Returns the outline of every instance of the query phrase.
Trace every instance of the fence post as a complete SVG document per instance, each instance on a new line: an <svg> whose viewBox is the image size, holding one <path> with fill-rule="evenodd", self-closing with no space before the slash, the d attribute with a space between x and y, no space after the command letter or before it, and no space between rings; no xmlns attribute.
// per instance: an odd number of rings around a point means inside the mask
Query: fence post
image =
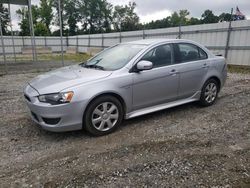
<svg viewBox="0 0 250 188"><path fill-rule="evenodd" d="M90 39L91 41L90 37L90 33L88 36L88 47L90 47Z"/></svg>
<svg viewBox="0 0 250 188"><path fill-rule="evenodd" d="M121 43L122 42L122 38L121 31L119 33L119 42Z"/></svg>
<svg viewBox="0 0 250 188"><path fill-rule="evenodd" d="M4 42L3 34L2 27L2 22L1 24L2 21L0 17L0 31L1 39L2 51L4 60L5 72L8 73L8 71L6 59L5 47Z"/></svg>
<svg viewBox="0 0 250 188"><path fill-rule="evenodd" d="M143 28L143 39L145 39L145 30Z"/></svg>
<svg viewBox="0 0 250 188"><path fill-rule="evenodd" d="M227 38L225 50L225 57L227 60L228 55L229 45L230 39L232 28L231 23L232 25L232 21L233 7L231 10L231 18L229 24L227 36Z"/></svg>
<svg viewBox="0 0 250 188"><path fill-rule="evenodd" d="M22 36L22 38L23 48L25 46L24 41L24 36Z"/></svg>
<svg viewBox="0 0 250 188"><path fill-rule="evenodd" d="M79 45L78 34L76 37L76 46L77 44L76 50L78 54L79 51ZM68 40L68 37L67 38Z"/></svg>
<svg viewBox="0 0 250 188"><path fill-rule="evenodd" d="M102 32L102 45L101 43L103 50L104 48L104 36Z"/></svg>
<svg viewBox="0 0 250 188"><path fill-rule="evenodd" d="M28 0L28 4L29 20L30 29L31 37L32 53L33 58L33 62L37 62L37 58L36 45L36 41L34 32L33 19L32 13L31 0Z"/></svg>
<svg viewBox="0 0 250 188"><path fill-rule="evenodd" d="M15 64L16 62L16 52L15 47L14 36L12 26L12 22L10 10L10 3L8 3L8 8L9 18L11 33L12 43L14 56Z"/></svg>
<svg viewBox="0 0 250 188"><path fill-rule="evenodd" d="M47 47L47 40L46 36L44 37L45 43L45 47Z"/></svg>
<svg viewBox="0 0 250 188"><path fill-rule="evenodd" d="M179 24L179 31L178 38L181 39L181 33L182 35L181 28L181 24Z"/></svg>
<svg viewBox="0 0 250 188"><path fill-rule="evenodd" d="M64 61L64 49L63 38L64 40L63 35L63 26L62 15L61 4L61 0L58 0L58 12L59 16L58 20L59 18L60 32L60 36L61 52L61 58L63 68L65 66Z"/></svg>

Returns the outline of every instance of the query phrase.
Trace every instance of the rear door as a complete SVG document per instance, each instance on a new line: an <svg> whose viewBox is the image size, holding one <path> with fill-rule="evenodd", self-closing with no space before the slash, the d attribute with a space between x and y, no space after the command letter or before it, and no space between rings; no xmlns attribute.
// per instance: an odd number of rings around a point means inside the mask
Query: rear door
<svg viewBox="0 0 250 188"><path fill-rule="evenodd" d="M175 43L174 46L175 59L175 63L179 72L180 76L179 89L178 94L178 98L181 99L193 96L196 92L201 90L204 78L205 77L208 70L209 65L206 52L199 47L193 44L189 43Z"/></svg>

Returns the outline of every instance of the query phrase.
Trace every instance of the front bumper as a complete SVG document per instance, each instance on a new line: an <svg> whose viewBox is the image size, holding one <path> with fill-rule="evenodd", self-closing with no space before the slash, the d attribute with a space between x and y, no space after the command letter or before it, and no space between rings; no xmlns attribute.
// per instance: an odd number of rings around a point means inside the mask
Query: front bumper
<svg viewBox="0 0 250 188"><path fill-rule="evenodd" d="M82 120L83 114L85 107L86 106L84 101L67 103L68 104L53 105L45 103L40 102L37 97L38 93L29 85L25 87L24 93L26 101L26 102L31 112L31 117L33 121L40 125L43 129L54 132L62 132L69 131L78 130L82 129Z"/></svg>

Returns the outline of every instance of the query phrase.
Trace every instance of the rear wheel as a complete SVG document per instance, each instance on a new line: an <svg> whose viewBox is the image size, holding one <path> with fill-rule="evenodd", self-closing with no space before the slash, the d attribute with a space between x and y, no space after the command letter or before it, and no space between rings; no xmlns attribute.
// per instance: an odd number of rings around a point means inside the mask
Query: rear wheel
<svg viewBox="0 0 250 188"><path fill-rule="evenodd" d="M218 82L214 79L210 79L206 81L203 87L201 92L200 103L203 106L208 106L212 105L216 101L218 94L219 89L218 84Z"/></svg>
<svg viewBox="0 0 250 188"><path fill-rule="evenodd" d="M103 96L98 98L91 102L86 111L84 117L84 127L87 131L93 135L98 136L104 135L113 132L121 123L123 119L123 109L121 104L119 100L116 98L112 96Z"/></svg>

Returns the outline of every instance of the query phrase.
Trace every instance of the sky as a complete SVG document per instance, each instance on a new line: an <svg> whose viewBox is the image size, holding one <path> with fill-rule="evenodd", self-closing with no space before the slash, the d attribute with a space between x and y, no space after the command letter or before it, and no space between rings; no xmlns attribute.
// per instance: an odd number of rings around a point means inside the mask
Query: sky
<svg viewBox="0 0 250 188"><path fill-rule="evenodd" d="M250 0L210 0L206 1L198 0L132 0L137 3L136 12L140 18L140 23L147 23L153 20L162 19L166 17L171 15L175 11L177 11L182 9L186 9L190 12L190 16L200 18L202 13L207 9L213 10L214 14L218 15L223 12L227 12L230 13L232 7L235 11L236 6L238 6L241 12L246 15L247 19L250 19ZM21 6L11 5L12 20L13 28L18 29L19 28L18 24L19 20L15 12ZM106 0L114 5L121 5L128 4L130 0ZM40 0L32 0L32 4L38 4Z"/></svg>

